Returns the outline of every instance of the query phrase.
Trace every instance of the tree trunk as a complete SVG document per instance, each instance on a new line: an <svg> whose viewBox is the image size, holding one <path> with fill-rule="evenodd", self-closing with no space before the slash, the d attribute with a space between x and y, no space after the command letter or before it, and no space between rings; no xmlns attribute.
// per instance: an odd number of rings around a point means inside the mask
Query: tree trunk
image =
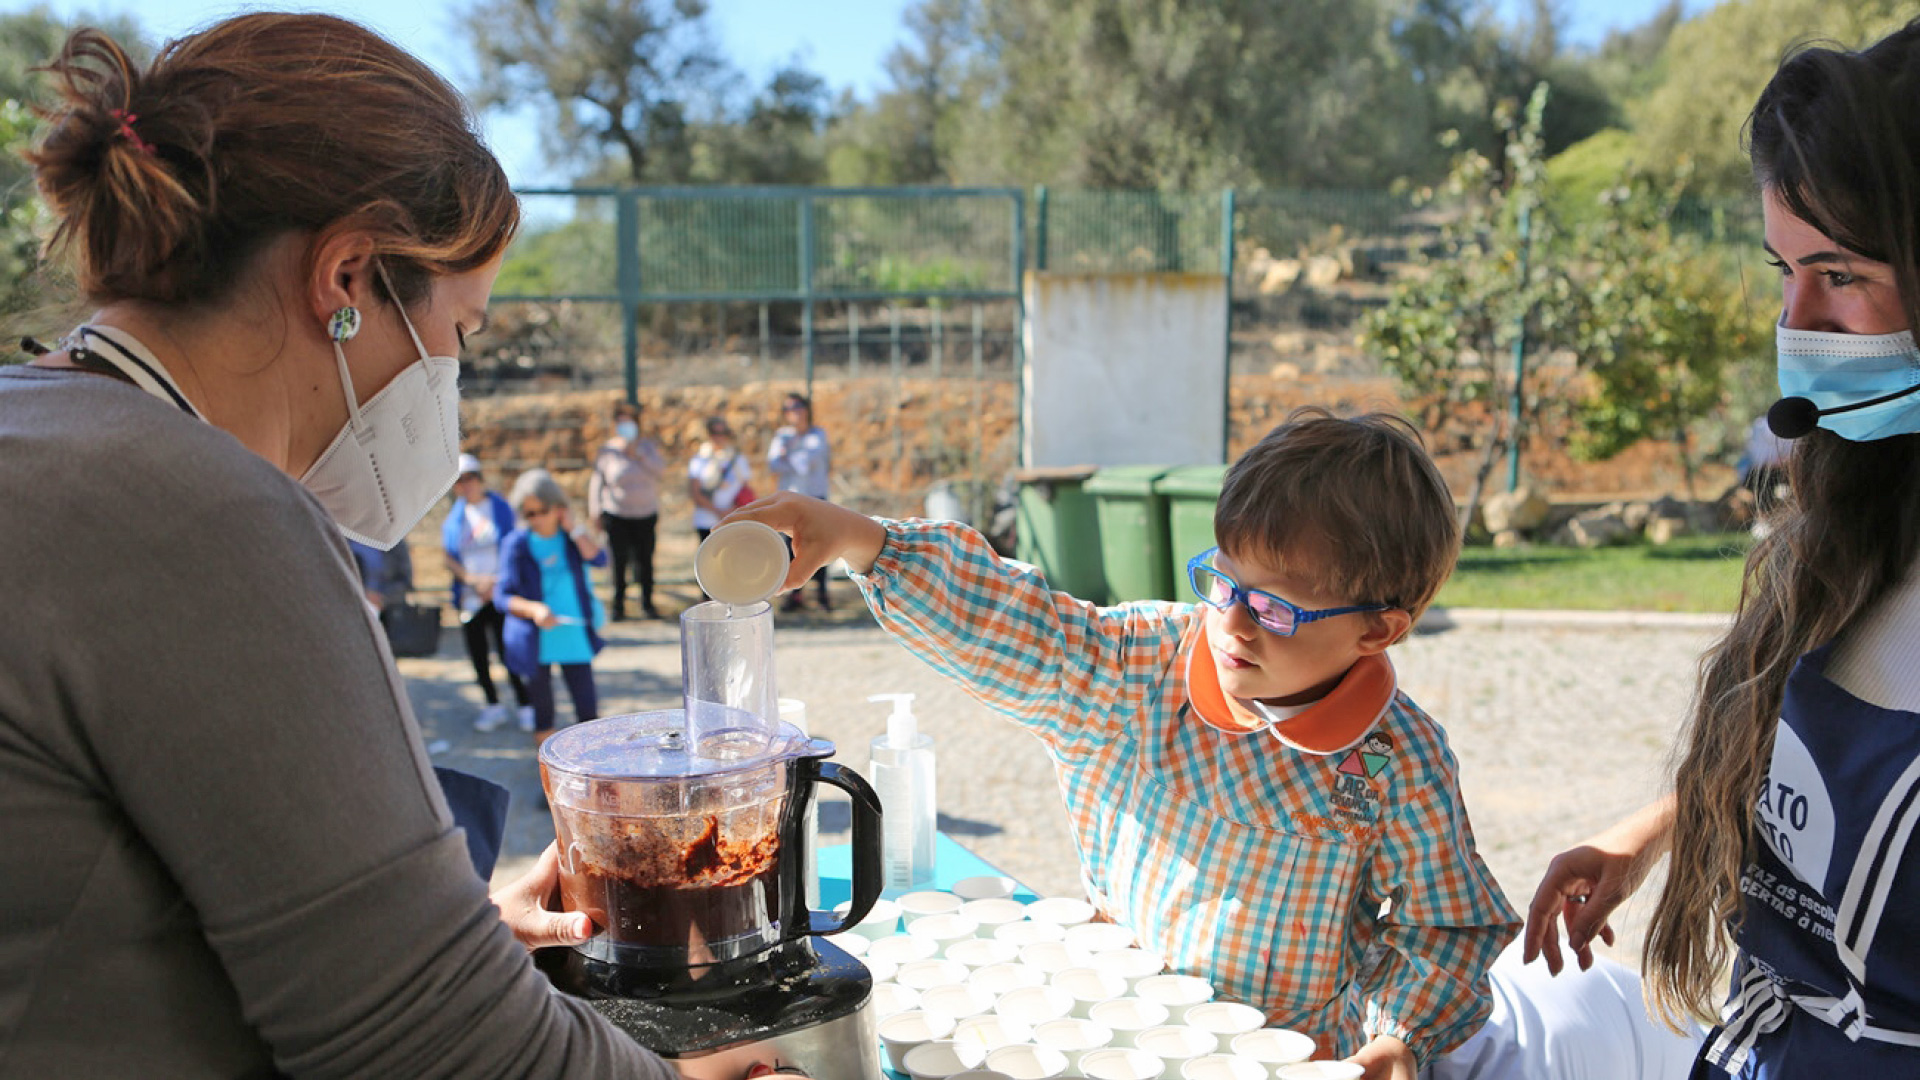
<svg viewBox="0 0 1920 1080"><path fill-rule="evenodd" d="M1690 450L1690 439L1685 416L1676 416L1675 421L1675 445L1683 475L1683 480L1687 501L1691 504L1696 501L1696 466Z"/></svg>
<svg viewBox="0 0 1920 1080"><path fill-rule="evenodd" d="M1466 502L1461 512L1460 526L1463 537L1470 526L1482 498L1487 480L1501 452L1507 445L1508 439L1503 431L1503 423L1496 417L1493 432L1489 438L1479 464L1476 469Z"/></svg>

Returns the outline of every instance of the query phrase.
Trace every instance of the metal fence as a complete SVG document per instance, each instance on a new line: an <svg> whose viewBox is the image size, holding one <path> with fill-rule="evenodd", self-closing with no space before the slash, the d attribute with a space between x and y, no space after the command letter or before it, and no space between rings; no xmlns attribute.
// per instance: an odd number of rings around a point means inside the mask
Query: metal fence
<svg viewBox="0 0 1920 1080"><path fill-rule="evenodd" d="M898 303L941 304L1004 302L1014 305L1012 344L1017 352L1026 227L1024 193L1016 189L742 188L531 189L521 193L526 200L571 200L573 210L557 225L538 218L509 253L498 300L605 303L619 308L626 389L630 397L637 389L642 313L660 305L756 305L763 358L774 336L772 310L781 305L798 305L805 377L809 384L824 335L815 317L828 306L840 316L832 333L845 334L853 364L859 365L862 305L894 305L888 325L865 324L869 343L878 335L898 355L904 338ZM931 324L939 337L949 321L944 317ZM984 319L976 313L976 342L984 332Z"/></svg>
<svg viewBox="0 0 1920 1080"><path fill-rule="evenodd" d="M1351 342L1354 320L1389 291L1393 265L1435 251L1445 210L1416 207L1405 194L1378 190L1165 192L979 188L534 188L522 192L529 220L508 255L495 299L563 308L528 312L514 339L470 383L480 390L543 374L577 385L616 376L632 398L642 380L642 355L708 359L709 363L654 364L654 377L715 380L777 373L812 385L818 370L857 376L869 368L1020 380L1025 313L1022 286L1025 271L1226 273L1230 299L1229 370L1264 371L1281 362L1316 363L1315 355ZM1677 230L1734 247L1757 247L1758 222L1751 201L1683 204L1673 222ZM1285 274L1263 281L1261 261L1292 263L1337 254L1352 286L1334 290L1290 288Z"/></svg>

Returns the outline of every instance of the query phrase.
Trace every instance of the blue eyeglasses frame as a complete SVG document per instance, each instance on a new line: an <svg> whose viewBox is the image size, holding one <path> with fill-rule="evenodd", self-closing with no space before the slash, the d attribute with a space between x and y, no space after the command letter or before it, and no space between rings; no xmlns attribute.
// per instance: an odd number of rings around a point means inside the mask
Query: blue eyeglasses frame
<svg viewBox="0 0 1920 1080"><path fill-rule="evenodd" d="M1225 612L1236 604L1245 604L1255 623L1268 632L1283 637L1291 637L1301 625L1345 614L1379 612L1393 609L1393 605L1382 603L1355 605L1315 610L1304 609L1277 595L1263 590L1246 588L1209 562L1220 550L1214 546L1188 560L1187 568L1190 587L1202 604ZM1256 596L1277 605L1289 614L1290 622L1283 627L1275 625L1250 602ZM1231 590L1225 602L1217 602L1208 597L1208 590L1202 588L1198 573L1204 570L1225 584Z"/></svg>

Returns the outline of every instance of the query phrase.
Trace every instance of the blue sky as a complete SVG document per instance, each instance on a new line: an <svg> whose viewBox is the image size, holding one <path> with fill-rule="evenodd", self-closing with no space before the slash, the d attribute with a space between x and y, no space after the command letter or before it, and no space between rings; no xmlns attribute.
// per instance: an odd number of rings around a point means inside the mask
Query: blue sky
<svg viewBox="0 0 1920 1080"><path fill-rule="evenodd" d="M901 14L911 0L710 0L712 25L724 54L757 85L792 56L823 77L834 90L850 89L863 98L885 84L882 61L901 35ZM473 0L329 0L318 4L293 1L283 7L327 11L373 26L431 63L459 85L467 86L471 73L464 65L464 39L458 31L458 13L469 8ZM225 0L0 0L0 11L18 11L44 4L66 18L103 13L129 14L155 38L175 37L209 21L250 8L283 6ZM530 115L487 117L488 136L516 184L557 182L540 151L535 124ZM1661 6L1661 0L1565 0L1572 43L1596 44L1609 29L1635 25ZM1708 6L1707 0L1686 0L1689 13ZM1502 8L1519 7L1510 0L1503 0Z"/></svg>

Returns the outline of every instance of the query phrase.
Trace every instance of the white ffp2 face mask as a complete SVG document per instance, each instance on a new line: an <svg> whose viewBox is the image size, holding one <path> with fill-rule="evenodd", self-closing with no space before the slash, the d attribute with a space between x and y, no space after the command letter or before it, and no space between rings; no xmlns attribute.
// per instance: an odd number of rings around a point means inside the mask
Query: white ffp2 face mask
<svg viewBox="0 0 1920 1080"><path fill-rule="evenodd" d="M332 343L349 411L349 421L301 479L348 537L383 550L394 548L451 487L458 474L458 359L428 355L382 268L380 275L420 356L363 406L359 406L340 342Z"/></svg>

